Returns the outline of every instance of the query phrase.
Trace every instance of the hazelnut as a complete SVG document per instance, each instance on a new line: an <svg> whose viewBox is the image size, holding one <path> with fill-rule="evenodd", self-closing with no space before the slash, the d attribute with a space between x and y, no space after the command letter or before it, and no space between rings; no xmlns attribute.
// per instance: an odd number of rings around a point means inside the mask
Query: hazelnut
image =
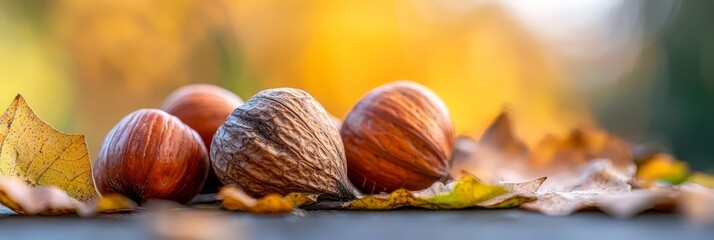
<svg viewBox="0 0 714 240"><path fill-rule="evenodd" d="M122 119L108 134L103 143L93 168L93 175L96 187L100 194L119 193L139 203L143 203L149 199L164 199L184 203L190 201L199 191L203 185L207 175L209 166L207 151L199 135L192 129L183 123L177 118L163 111L155 109L142 109L131 113Z"/></svg>
<svg viewBox="0 0 714 240"><path fill-rule="evenodd" d="M223 88L214 85L206 84L192 84L180 88L176 90L168 96L160 108L165 111L179 118L184 123L198 132L204 142L207 149L210 149L212 138L219 126L221 126L226 119L235 108L243 104L243 102L238 96ZM222 184L215 174L213 169L209 167L209 173L201 193L216 193Z"/></svg>
<svg viewBox="0 0 714 240"><path fill-rule="evenodd" d="M454 142L454 127L445 104L432 91L416 83L403 81L385 85L373 90L360 100L345 118L340 132L345 146L349 177L353 184L364 193L390 192L402 188L410 190L420 190L428 187L437 181L450 179L450 157Z"/></svg>
<svg viewBox="0 0 714 240"><path fill-rule="evenodd" d="M343 146L337 129L325 109L311 96L302 90L287 88L265 90L260 92L234 111L215 134L210 152L213 166L219 178L226 184L234 184L254 197L261 197L271 193L286 194L293 192L319 194L321 199L330 200L352 200L359 194L347 179L347 171Z"/></svg>

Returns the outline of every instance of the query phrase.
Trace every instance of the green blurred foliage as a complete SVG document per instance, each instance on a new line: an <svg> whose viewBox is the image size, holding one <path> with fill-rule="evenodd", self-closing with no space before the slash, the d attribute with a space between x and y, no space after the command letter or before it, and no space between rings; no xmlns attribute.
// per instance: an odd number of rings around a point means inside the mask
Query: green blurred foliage
<svg viewBox="0 0 714 240"><path fill-rule="evenodd" d="M646 142L651 141L659 143L667 151L671 151L677 158L688 162L692 169L714 172L714 26L713 1L683 1L675 19L657 34L655 39L649 39L638 64L622 81L599 92L597 96L597 114L606 128L636 141ZM647 5L659 4L655 1L643 1Z"/></svg>

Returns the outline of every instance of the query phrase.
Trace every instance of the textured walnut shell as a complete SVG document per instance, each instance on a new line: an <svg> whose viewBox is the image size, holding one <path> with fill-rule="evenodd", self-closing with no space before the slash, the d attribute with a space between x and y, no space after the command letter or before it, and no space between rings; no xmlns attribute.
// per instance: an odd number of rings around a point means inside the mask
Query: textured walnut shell
<svg viewBox="0 0 714 240"><path fill-rule="evenodd" d="M214 85L206 84L192 84L180 88L176 90L168 96L160 108L165 111L177 117L187 125L197 131L201 137L207 149L210 149L213 136L218 128L220 127L235 108L243 104L243 101L235 94L223 88ZM215 174L213 169L209 167L209 173L201 192L206 193L216 193L222 184Z"/></svg>
<svg viewBox="0 0 714 240"><path fill-rule="evenodd" d="M442 181L450 178L450 157L454 142L453 124L444 103L430 90L418 84L410 82L395 82L377 88L361 99L344 120L341 130L341 134L345 147L348 166L348 175L353 184L364 193L390 192L400 188L411 190L420 190L428 187L437 181Z"/></svg>
<svg viewBox="0 0 714 240"><path fill-rule="evenodd" d="M235 110L215 134L211 148L212 164L219 178L226 184L234 184L255 197L260 197L272 193L287 194L293 192L319 194L323 200L349 200L355 198L358 193L348 180L344 151L338 130L325 110L312 96L302 90L287 88L280 88L261 91L243 105Z"/></svg>
<svg viewBox="0 0 714 240"><path fill-rule="evenodd" d="M197 133L177 118L163 111L155 109L141 109L127 115L109 132L102 145L93 167L93 175L96 187L100 194L119 193L141 204L150 199L164 199L185 203L192 199L202 187L208 173L209 163L207 151L202 141Z"/></svg>

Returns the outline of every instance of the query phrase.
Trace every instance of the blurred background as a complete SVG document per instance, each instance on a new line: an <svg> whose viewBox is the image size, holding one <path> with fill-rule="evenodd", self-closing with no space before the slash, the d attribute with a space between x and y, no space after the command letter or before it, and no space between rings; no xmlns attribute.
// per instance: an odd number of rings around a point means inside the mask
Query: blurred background
<svg viewBox="0 0 714 240"><path fill-rule="evenodd" d="M157 107L172 90L189 83L213 83L224 87L247 99L261 89L286 86L306 89L334 115L342 118L367 91L386 82L405 79L420 82L436 91L448 105L459 133L477 137L502 109L511 110L517 131L531 146L547 134L563 135L575 127L602 127L634 142L652 142L663 146L696 170L714 172L714 16L714 1L585 0L578 1L408 0L385 1L361 0L327 1L265 0L261 1L193 0L153 1L144 0L104 1L82 0L2 0L0 4L0 106L7 106L17 93L22 93L39 115L54 126L68 133L85 134L93 157L109 129L126 114L139 108Z"/></svg>

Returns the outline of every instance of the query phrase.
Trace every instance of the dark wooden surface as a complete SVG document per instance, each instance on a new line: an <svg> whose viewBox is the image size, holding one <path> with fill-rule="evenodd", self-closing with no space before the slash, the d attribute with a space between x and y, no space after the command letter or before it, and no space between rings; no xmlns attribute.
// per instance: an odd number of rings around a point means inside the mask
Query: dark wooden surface
<svg viewBox="0 0 714 240"><path fill-rule="evenodd" d="M306 211L302 213L276 216L257 216L248 214L211 210L194 211L176 210L124 215L113 215L94 218L64 217L36 217L8 216L0 217L0 239L148 239L173 238L196 239L197 237L235 239L432 239L575 239L581 240L594 239L606 240L615 239L645 239L649 240L664 239L714 239L714 227L695 226L684 221L680 215L667 213L649 212L628 220L615 219L598 212L582 212L566 217L552 217L516 209L506 210L475 210L443 211L406 210L379 212L351 211Z"/></svg>

